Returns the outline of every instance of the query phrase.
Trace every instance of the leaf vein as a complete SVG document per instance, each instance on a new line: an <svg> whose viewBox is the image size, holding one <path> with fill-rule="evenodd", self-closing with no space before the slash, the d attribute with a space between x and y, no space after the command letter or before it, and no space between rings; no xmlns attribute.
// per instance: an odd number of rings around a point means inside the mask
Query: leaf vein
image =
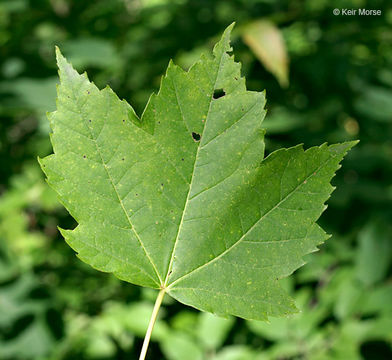
<svg viewBox="0 0 392 360"><path fill-rule="evenodd" d="M261 218L254 223L245 234L243 234L239 240L238 240L223 252L219 255L213 259L201 265L187 273L183 275L169 284L168 288L172 286L185 278L189 276L193 273L200 270L205 267L218 260L240 243L241 243L246 235L261 221L273 211L280 206L281 203L285 201L300 188L304 185L304 181L301 181L296 188L295 188L290 192L273 207L263 214ZM330 161L337 157L331 154L331 157L326 160L314 171L312 171L310 175L305 179L306 181L313 177L318 171Z"/></svg>

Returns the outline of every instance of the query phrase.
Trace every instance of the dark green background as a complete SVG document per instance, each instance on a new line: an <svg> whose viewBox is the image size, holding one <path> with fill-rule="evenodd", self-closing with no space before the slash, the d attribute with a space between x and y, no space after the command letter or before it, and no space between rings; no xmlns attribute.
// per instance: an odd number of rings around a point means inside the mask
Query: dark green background
<svg viewBox="0 0 392 360"><path fill-rule="evenodd" d="M56 70L53 46L58 45L78 70L87 70L91 79L101 88L108 84L140 114L151 92L156 91L170 58L186 68L204 51L209 51L226 26L236 20L233 41L236 59L242 62L249 90L267 91L267 152L304 142L305 147L354 139L362 140L349 155L333 182L337 189L328 203L329 207L319 222L333 236L318 252L307 257L309 263L284 282L289 292L294 294L303 313L291 319L271 320L271 324L249 322L239 319L219 320L167 299L147 359L189 360L313 359L392 359L392 228L392 10L387 1L344 0L340 1L315 0L293 1L253 0L99 0L93 1L41 0L0 0L0 323L0 359L36 360L85 359L136 359L156 292L121 282L110 275L97 272L81 262L62 240L56 227L72 228L75 224L43 180L35 157L47 155L51 150L45 113L55 108ZM285 41L290 62L290 85L283 89L243 41L245 25L259 19L269 19L277 26ZM334 16L332 10L336 8L382 9L382 16Z"/></svg>

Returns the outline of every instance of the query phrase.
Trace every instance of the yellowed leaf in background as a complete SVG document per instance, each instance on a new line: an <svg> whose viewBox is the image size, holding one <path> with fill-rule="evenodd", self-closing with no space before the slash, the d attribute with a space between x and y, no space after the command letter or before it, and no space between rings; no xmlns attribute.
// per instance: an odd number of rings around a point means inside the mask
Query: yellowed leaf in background
<svg viewBox="0 0 392 360"><path fill-rule="evenodd" d="M271 22L267 20L258 20L249 24L243 28L242 35L244 41L250 48L254 54L265 67L269 71L276 77L282 87L287 87L289 82L288 77L288 67L289 61L284 40L279 29Z"/></svg>

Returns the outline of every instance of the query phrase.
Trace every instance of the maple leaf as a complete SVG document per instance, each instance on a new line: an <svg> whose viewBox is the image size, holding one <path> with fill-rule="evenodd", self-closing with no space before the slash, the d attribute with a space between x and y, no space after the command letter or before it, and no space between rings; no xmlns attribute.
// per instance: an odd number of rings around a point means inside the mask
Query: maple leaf
<svg viewBox="0 0 392 360"><path fill-rule="evenodd" d="M293 301L280 286L279 279L288 275L303 264L303 256L311 252L329 236L315 223L326 207L325 202L333 191L330 181L346 153L356 142L316 147L304 151L302 146L278 150L264 159L264 131L261 124L264 117L265 94L246 90L245 81L240 72L240 66L230 54L230 26L215 47L212 57L202 56L187 73L171 62L163 79L158 94L153 93L140 119L126 101L119 99L109 87L100 90L84 75L79 75L57 50L57 55L61 84L58 88L57 110L49 115L52 130L51 139L55 153L39 161L49 183L57 192L61 201L78 223L74 230L60 230L65 239L82 260L99 270L113 273L119 278L134 284L159 289L181 302L199 309L225 316L230 314L249 319L265 320L270 316L283 316L297 311Z"/></svg>

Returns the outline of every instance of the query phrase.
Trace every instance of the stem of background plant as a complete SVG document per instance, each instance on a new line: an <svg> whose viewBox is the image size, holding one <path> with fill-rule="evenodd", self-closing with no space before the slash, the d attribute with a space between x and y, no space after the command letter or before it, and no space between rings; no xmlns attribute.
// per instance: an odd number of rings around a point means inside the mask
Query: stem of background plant
<svg viewBox="0 0 392 360"><path fill-rule="evenodd" d="M150 340L154 325L157 318L157 316L165 294L165 289L161 289L157 297L150 320L144 340L142 348L140 355L139 360L145 360L146 355Z"/></svg>

